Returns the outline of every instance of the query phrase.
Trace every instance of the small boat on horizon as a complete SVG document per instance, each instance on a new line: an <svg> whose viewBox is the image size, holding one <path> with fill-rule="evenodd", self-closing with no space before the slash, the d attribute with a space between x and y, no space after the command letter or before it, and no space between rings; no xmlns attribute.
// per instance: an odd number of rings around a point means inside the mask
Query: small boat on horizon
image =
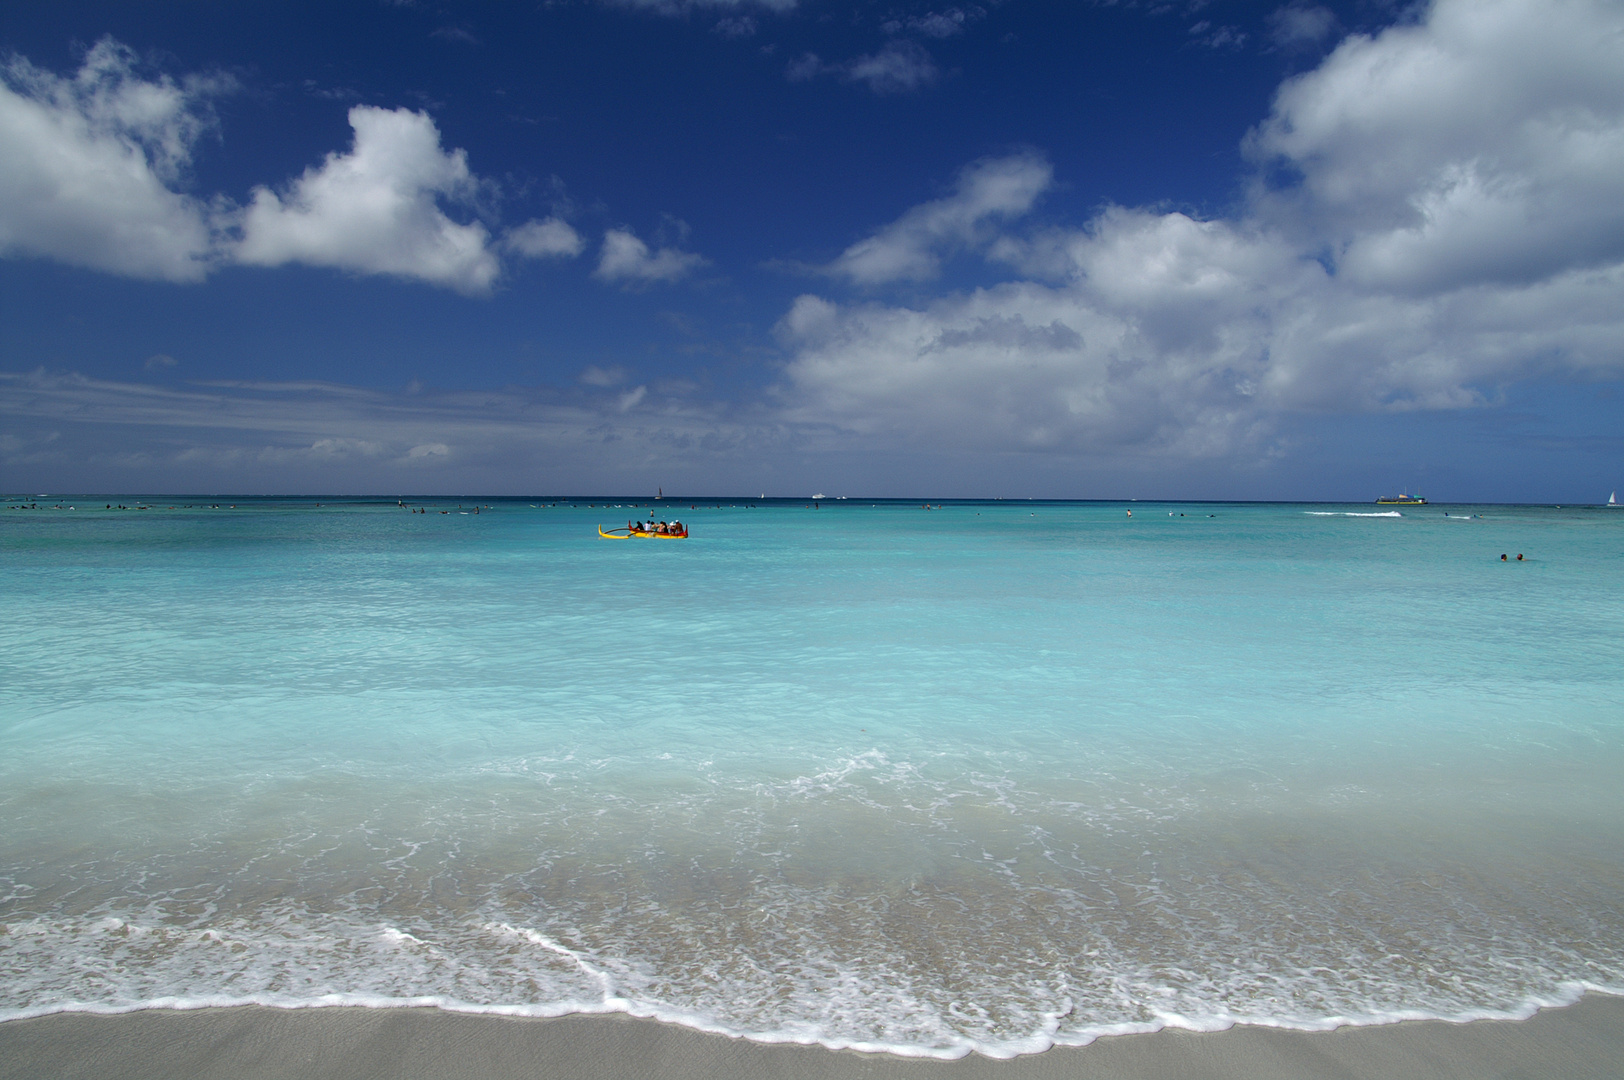
<svg viewBox="0 0 1624 1080"><path fill-rule="evenodd" d="M1379 497L1376 501L1376 505L1392 505L1415 506L1426 505L1427 501L1419 496L1410 496L1406 493L1402 493L1396 496L1387 496Z"/></svg>
<svg viewBox="0 0 1624 1080"><path fill-rule="evenodd" d="M1611 508L1618 508L1619 505L1616 501L1616 490L1611 493L1605 505Z"/></svg>

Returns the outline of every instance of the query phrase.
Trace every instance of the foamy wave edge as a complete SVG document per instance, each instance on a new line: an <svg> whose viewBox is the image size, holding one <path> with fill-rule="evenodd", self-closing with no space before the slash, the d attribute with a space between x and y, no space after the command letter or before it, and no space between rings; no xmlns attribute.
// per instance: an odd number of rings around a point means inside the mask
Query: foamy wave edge
<svg viewBox="0 0 1624 1080"><path fill-rule="evenodd" d="M1419 1020L1462 1024L1487 1020L1523 1022L1542 1010L1572 1006L1590 994L1624 998L1624 988L1583 981L1563 982L1554 994L1530 996L1510 1009L1473 1009L1451 1014L1417 1010L1400 1010L1309 1019L1226 1014L1192 1018L1169 1012L1153 1021L1095 1025L1073 1035L1042 1034L992 1044L968 1039L946 1048L831 1038L809 1031L782 1030L761 1032L736 1029L701 1016L618 998L597 1002L572 1001L517 1005L484 1005L438 996L392 997L339 993L304 999L263 996L164 997L123 1004L72 1002L0 1011L0 1023L66 1013L116 1015L157 1009L181 1011L256 1006L288 1010L345 1007L377 1009L433 1008L452 1013L545 1019L576 1015L620 1014L767 1045L792 1044L923 1059L956 1060L975 1052L993 1059L1009 1059L1061 1047L1083 1047L1102 1037L1153 1033L1167 1029L1207 1033L1245 1026L1323 1033L1343 1027L1374 1027Z"/></svg>

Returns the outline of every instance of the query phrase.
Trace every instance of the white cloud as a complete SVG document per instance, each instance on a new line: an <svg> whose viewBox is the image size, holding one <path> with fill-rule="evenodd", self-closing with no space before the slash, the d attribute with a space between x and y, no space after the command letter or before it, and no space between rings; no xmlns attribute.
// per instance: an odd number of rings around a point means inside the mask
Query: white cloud
<svg viewBox="0 0 1624 1080"><path fill-rule="evenodd" d="M468 30L460 26L447 25L438 28L431 32L430 36L436 39L451 42L473 45L481 44L480 40Z"/></svg>
<svg viewBox="0 0 1624 1080"><path fill-rule="evenodd" d="M1337 24L1336 16L1328 8L1318 5L1298 2L1281 7L1269 15L1266 21L1269 28L1271 40L1280 47L1291 48L1317 43L1333 33Z"/></svg>
<svg viewBox="0 0 1624 1080"><path fill-rule="evenodd" d="M943 39L961 34L967 26L986 16L986 10L973 6L968 8L951 7L938 11L927 12L922 15L892 19L881 25L887 33L898 33L910 31L934 38Z"/></svg>
<svg viewBox="0 0 1624 1080"><path fill-rule="evenodd" d="M895 222L844 251L825 271L864 285L900 280L924 281L939 274L942 255L991 241L996 235L994 223L1022 216L1052 183L1052 166L1038 154L1024 153L1001 158L982 159L961 170L953 195L914 207Z"/></svg>
<svg viewBox="0 0 1624 1080"><path fill-rule="evenodd" d="M597 365L588 365L578 376L579 381L584 385L607 388L622 384L626 379L626 371L618 365L612 365L608 367L601 367Z"/></svg>
<svg viewBox="0 0 1624 1080"><path fill-rule="evenodd" d="M740 17L726 17L721 19L713 26L712 31L721 36L731 39L738 39L752 36L757 32L758 26L756 19L748 14Z"/></svg>
<svg viewBox="0 0 1624 1080"><path fill-rule="evenodd" d="M792 82L808 81L829 70L817 54L808 51L800 57L791 61L785 68L785 78Z"/></svg>
<svg viewBox="0 0 1624 1080"><path fill-rule="evenodd" d="M604 281L643 284L681 280L708 261L698 254L665 246L654 252L629 229L611 229L606 232L595 276Z"/></svg>
<svg viewBox="0 0 1624 1080"><path fill-rule="evenodd" d="M1190 33L1208 48L1238 50L1246 44L1249 36L1237 27L1228 25L1213 27L1210 23L1202 22L1191 28Z"/></svg>
<svg viewBox="0 0 1624 1080"><path fill-rule="evenodd" d="M864 83L876 94L904 93L918 89L936 80L940 73L929 53L915 42L899 41L889 43L877 53L858 57L843 63L826 63L816 53L808 52L786 65L785 76L791 82L808 81L822 75L835 75L847 81Z"/></svg>
<svg viewBox="0 0 1624 1080"><path fill-rule="evenodd" d="M307 448L294 448L292 453L333 460L340 460L356 456L370 458L379 456L385 452L385 447L381 444L371 441L346 437L330 437L317 440Z"/></svg>
<svg viewBox="0 0 1624 1080"><path fill-rule="evenodd" d="M319 168L310 168L281 194L259 186L241 216L242 238L233 253L238 262L269 267L291 262L412 278L474 294L485 292L500 273L500 262L490 249L488 230L478 221L462 224L450 219L439 206L440 198L467 204L478 184L468 167L464 150L442 151L437 127L425 113L356 105L348 114L356 138L349 153L330 153Z"/></svg>
<svg viewBox="0 0 1624 1080"><path fill-rule="evenodd" d="M1272 116L1256 132L1248 147L1260 160L1288 165L1302 174L1302 184L1267 210L1334 244L1341 274L1369 288L1428 293L1479 283L1533 282L1572 266L1602 266L1624 256L1624 10L1607 3L1518 0L1448 0L1435 6L1423 23L1345 40L1319 68L1282 86Z"/></svg>
<svg viewBox="0 0 1624 1080"><path fill-rule="evenodd" d="M1257 162L1286 181L1258 188L1247 210L1232 220L1199 220L1182 213L1110 207L1083 228L1021 236L1006 228L1048 184L1047 173L1015 167L1005 201L956 195L920 206L843 254L829 269L857 283L928 279L944 251L978 247L1025 278L908 307L801 297L779 327L793 354L779 393L793 421L844 431L864 445L917 446L948 440L956 447L1191 458L1264 456L1280 418L1294 413L1459 408L1486 404L1507 384L1532 377L1619 377L1624 363L1624 9L1607 3L1441 0L1419 21L1344 42L1321 66L1281 86L1273 111L1247 143Z"/></svg>
<svg viewBox="0 0 1624 1080"><path fill-rule="evenodd" d="M1298 288L1312 289L1317 265L1299 266L1287 252L1273 251L1225 226L1184 217L1118 210L1097 221L1093 233L1074 238L1072 279L1060 285L1023 281L948 297L915 310L873 304L844 307L811 297L800 298L780 328L794 351L784 397L800 422L830 424L898 444L947 439L958 449L1099 452L1114 450L1204 456L1232 453L1254 435L1255 398L1266 369L1257 304L1294 271Z"/></svg>
<svg viewBox="0 0 1624 1080"><path fill-rule="evenodd" d="M856 58L843 67L843 75L849 81L865 83L875 93L882 94L910 92L935 81L940 73L929 53L916 43L904 41L890 43L877 53Z"/></svg>
<svg viewBox="0 0 1624 1080"><path fill-rule="evenodd" d="M355 142L346 153L333 153L279 191L259 185L246 207L235 207L222 195L205 200L181 191L196 143L216 126L209 102L234 86L225 76L140 77L133 52L109 38L96 44L73 77L62 78L15 57L0 68L0 256L39 256L120 275L183 282L199 281L224 263L270 266L296 263L414 279L476 295L487 292L502 271L499 253L485 224L448 217L445 206L470 208L484 183L470 169L463 149L442 150L438 128L425 113L358 106L349 111ZM522 258L579 255L584 242L566 222L551 216L507 231L499 248Z"/></svg>
<svg viewBox="0 0 1624 1080"><path fill-rule="evenodd" d="M138 76L132 51L106 37L91 48L78 72L70 78L57 77L15 57L0 70L0 253L43 256L73 265L135 277L175 281L197 281L209 272L212 249L209 207L203 200L174 190L190 164L193 145L214 125L210 99L232 88L228 78L196 75L178 83L165 75L149 81Z"/></svg>
<svg viewBox="0 0 1624 1080"><path fill-rule="evenodd" d="M584 242L578 233L567 223L555 217L536 219L508 231L504 237L504 245L509 249L523 256L533 258L558 257L573 257L579 255L584 248Z"/></svg>

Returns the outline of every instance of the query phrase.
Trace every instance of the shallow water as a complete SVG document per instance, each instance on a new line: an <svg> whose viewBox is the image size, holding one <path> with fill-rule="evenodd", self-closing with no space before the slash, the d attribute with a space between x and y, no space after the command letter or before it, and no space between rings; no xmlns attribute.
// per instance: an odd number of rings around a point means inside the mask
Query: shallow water
<svg viewBox="0 0 1624 1080"><path fill-rule="evenodd" d="M1021 503L685 502L690 540L603 542L594 530L647 511L590 500L487 501L480 514L409 514L389 502L166 499L151 510L0 510L0 701L0 1016L166 1003L423 1003L537 1014L617 1009L743 1034L940 1055L1020 1053L1113 1031L1251 1021L1312 1027L1423 1016L1516 1015L1594 987L1624 991L1624 513L1582 508L1425 507L1377 517L1368 506Z"/></svg>

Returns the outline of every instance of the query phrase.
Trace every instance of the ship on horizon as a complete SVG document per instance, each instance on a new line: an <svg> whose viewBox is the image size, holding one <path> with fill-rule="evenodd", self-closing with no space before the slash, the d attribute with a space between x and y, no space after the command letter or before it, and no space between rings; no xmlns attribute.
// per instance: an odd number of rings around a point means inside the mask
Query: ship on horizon
<svg viewBox="0 0 1624 1080"><path fill-rule="evenodd" d="M1381 496L1376 501L1377 505L1388 505L1419 506L1427 504L1427 500L1419 496L1409 496L1406 492L1395 496Z"/></svg>

